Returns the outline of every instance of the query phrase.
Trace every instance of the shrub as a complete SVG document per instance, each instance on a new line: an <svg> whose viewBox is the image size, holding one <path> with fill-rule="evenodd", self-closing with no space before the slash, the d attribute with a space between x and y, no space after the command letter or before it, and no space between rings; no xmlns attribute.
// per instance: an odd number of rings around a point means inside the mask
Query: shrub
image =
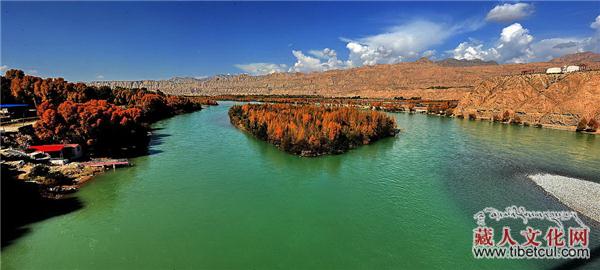
<svg viewBox="0 0 600 270"><path fill-rule="evenodd" d="M587 131L592 132L596 132L600 126L600 123L596 120L593 118L591 118L587 124L586 132Z"/></svg>
<svg viewBox="0 0 600 270"><path fill-rule="evenodd" d="M510 113L509 111L505 111L502 116L502 122L508 122L510 119Z"/></svg>
<svg viewBox="0 0 600 270"><path fill-rule="evenodd" d="M576 130L576 131L581 132L579 131L584 131L586 129L588 121L587 121L585 117L583 117L583 119L582 117L578 123Z"/></svg>

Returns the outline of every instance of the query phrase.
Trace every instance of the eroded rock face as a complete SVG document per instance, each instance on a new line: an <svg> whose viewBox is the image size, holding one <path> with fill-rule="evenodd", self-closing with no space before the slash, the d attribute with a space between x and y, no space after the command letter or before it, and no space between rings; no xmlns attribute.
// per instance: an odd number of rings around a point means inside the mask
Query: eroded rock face
<svg viewBox="0 0 600 270"><path fill-rule="evenodd" d="M493 77L480 83L460 101L454 113L460 115L476 114L477 118L491 119L495 116L501 118L506 111L512 116L517 115L523 123L565 126L576 126L581 117L600 119L600 71L591 71L589 72L579 72L567 74L539 74L504 76Z"/></svg>

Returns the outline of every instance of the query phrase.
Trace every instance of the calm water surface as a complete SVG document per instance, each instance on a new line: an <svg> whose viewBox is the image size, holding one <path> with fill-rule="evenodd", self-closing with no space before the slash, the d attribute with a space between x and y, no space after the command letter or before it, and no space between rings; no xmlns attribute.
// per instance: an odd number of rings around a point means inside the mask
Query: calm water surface
<svg viewBox="0 0 600 270"><path fill-rule="evenodd" d="M564 206L549 198L526 177L530 174L550 173L600 182L600 137L555 130L530 128L421 115L393 114L404 131L400 135L340 155L315 158L302 158L287 154L232 127L228 121L227 110L232 103L224 101L222 105L157 123L150 156L133 159L135 167L118 170L98 177L76 194L85 205L81 210L31 225L31 232L3 250L1 256L2 269L368 269L428 268L435 269L545 269L562 266L569 261L510 261L476 260L472 258L471 247L474 213L488 206L502 208L512 205L521 205L533 210L565 210ZM585 219L592 228L592 248L600 246L599 225ZM583 268L600 269L600 260L594 260Z"/></svg>

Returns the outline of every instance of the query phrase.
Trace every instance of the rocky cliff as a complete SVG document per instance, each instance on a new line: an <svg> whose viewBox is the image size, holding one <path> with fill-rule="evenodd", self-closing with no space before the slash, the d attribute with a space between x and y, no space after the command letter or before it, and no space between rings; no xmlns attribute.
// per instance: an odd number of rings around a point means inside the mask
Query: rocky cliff
<svg viewBox="0 0 600 270"><path fill-rule="evenodd" d="M581 117L600 119L600 71L591 71L589 72L579 72L567 74L534 74L493 77L480 83L460 101L454 113L466 117L470 114L474 114L479 118L487 119L502 118L507 111L511 118L518 116L523 123L563 126L576 126Z"/></svg>

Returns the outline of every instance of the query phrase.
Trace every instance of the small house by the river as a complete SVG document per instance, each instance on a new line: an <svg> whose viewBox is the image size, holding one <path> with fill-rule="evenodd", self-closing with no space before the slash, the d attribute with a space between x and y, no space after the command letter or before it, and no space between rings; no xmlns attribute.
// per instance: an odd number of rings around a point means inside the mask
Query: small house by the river
<svg viewBox="0 0 600 270"><path fill-rule="evenodd" d="M63 159L74 160L81 158L83 154L82 147L78 144L50 144L48 145L38 145L30 146L29 149L46 153L52 156L50 157Z"/></svg>

